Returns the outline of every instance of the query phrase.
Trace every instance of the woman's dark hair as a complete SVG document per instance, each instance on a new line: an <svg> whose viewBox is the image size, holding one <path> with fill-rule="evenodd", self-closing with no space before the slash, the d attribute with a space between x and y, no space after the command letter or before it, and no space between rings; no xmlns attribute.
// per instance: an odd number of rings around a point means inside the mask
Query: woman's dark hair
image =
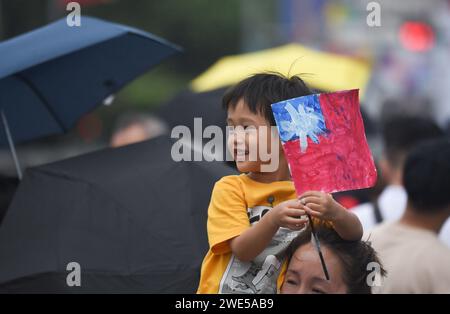
<svg viewBox="0 0 450 314"><path fill-rule="evenodd" d="M367 268L369 263L374 262L380 264L380 275L385 276L386 272L379 259L376 252L369 243L361 240L355 241L348 241L341 238L334 229L321 225L315 226L315 230L321 247L326 247L336 255L340 261L343 269L343 278L344 282L348 288L347 293L352 294L371 294L371 288L367 283L367 277L373 270ZM309 227L292 241L286 251L287 256L289 261L297 250L300 247L311 242L312 235Z"/></svg>
<svg viewBox="0 0 450 314"><path fill-rule="evenodd" d="M256 114L262 114L272 126L276 125L271 109L271 104L281 101L293 98L313 94L300 77L296 76L286 77L279 73L271 72L265 73L255 74L241 81L227 90L224 95L222 101L222 105L224 109L235 108L240 99L243 99L250 111Z"/></svg>

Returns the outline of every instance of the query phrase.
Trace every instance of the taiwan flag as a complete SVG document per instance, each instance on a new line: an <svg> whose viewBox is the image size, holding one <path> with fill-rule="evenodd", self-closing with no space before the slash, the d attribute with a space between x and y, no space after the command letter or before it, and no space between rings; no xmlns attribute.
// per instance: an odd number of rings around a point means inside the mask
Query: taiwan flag
<svg viewBox="0 0 450 314"><path fill-rule="evenodd" d="M365 135L363 123L359 107L358 89L345 91L310 95L291 99L272 104L272 109L297 194L300 195L307 191L315 190L330 193L371 187L376 183L377 173Z"/></svg>

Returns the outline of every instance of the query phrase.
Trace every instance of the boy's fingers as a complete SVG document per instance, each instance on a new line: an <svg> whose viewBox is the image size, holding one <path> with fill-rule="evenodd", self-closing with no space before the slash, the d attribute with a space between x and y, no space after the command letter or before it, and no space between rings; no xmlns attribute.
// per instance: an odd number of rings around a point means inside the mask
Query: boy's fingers
<svg viewBox="0 0 450 314"><path fill-rule="evenodd" d="M300 208L301 204L299 200L298 199L294 199L292 200L287 201L284 203L287 207L296 208Z"/></svg>
<svg viewBox="0 0 450 314"><path fill-rule="evenodd" d="M303 215L306 215L306 211L302 209L294 208L289 208L287 212L286 212L288 216L293 217L297 217L297 218Z"/></svg>
<svg viewBox="0 0 450 314"><path fill-rule="evenodd" d="M286 218L282 221L287 225L304 225L308 220L309 219L301 218L285 217Z"/></svg>
<svg viewBox="0 0 450 314"><path fill-rule="evenodd" d="M308 214L314 217L319 218L323 218L323 213L309 209L306 210L307 214Z"/></svg>
<svg viewBox="0 0 450 314"><path fill-rule="evenodd" d="M308 191L304 193L298 198L302 199L301 198L313 196L317 197L321 197L323 193L318 191Z"/></svg>
<svg viewBox="0 0 450 314"><path fill-rule="evenodd" d="M318 197L314 196L307 196L309 197L304 197L300 199L300 203L304 205L309 206L307 205L311 203L315 204L318 204L322 203L322 199Z"/></svg>
<svg viewBox="0 0 450 314"><path fill-rule="evenodd" d="M287 207L297 209L303 209L304 205L303 205L301 200L297 199L295 200L293 200L286 202Z"/></svg>
<svg viewBox="0 0 450 314"><path fill-rule="evenodd" d="M305 210L306 211L310 210L319 212L323 212L324 211L324 207L323 206L312 203L309 203L308 206L304 206L306 207Z"/></svg>

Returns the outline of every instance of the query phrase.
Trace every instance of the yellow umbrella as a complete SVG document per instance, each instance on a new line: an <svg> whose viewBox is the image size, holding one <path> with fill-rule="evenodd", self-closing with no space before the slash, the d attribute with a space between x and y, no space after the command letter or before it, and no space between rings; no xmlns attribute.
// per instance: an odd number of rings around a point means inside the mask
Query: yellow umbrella
<svg viewBox="0 0 450 314"><path fill-rule="evenodd" d="M299 74L310 87L325 91L333 91L359 88L361 97L363 96L370 76L371 68L370 62L336 54L322 52L304 47L298 44L290 44L279 47L245 54L224 57L220 59L206 71L192 81L191 88L197 92L203 92L231 85L253 74L266 71L275 71L287 75Z"/></svg>

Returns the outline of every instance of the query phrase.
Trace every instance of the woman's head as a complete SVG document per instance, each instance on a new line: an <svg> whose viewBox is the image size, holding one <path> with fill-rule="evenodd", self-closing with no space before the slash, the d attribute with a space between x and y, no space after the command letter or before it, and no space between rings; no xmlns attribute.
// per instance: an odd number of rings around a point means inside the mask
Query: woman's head
<svg viewBox="0 0 450 314"><path fill-rule="evenodd" d="M348 241L344 240L332 229L323 226L319 226L316 231L330 278L330 280L326 280L323 272L321 263L315 246L312 241L311 232L304 232L292 242L287 251L289 262L287 271L283 285L281 289L281 293L348 293L353 294L360 293L367 294L371 293L371 287L368 283L367 278L374 270L367 265L374 262L379 264L379 275L384 276L386 272L382 267L375 251L367 242L361 241Z"/></svg>

